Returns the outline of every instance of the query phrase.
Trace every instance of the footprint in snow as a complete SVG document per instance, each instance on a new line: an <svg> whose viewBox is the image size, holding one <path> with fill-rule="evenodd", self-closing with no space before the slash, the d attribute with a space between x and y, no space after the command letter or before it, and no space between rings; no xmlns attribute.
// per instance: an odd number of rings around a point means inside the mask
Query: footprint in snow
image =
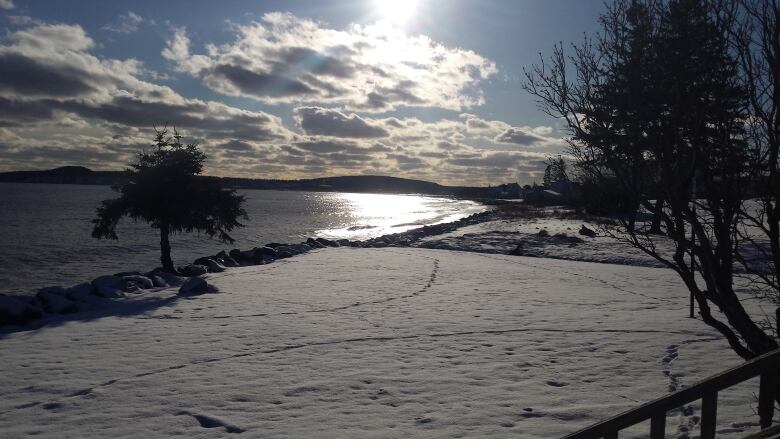
<svg viewBox="0 0 780 439"><path fill-rule="evenodd" d="M433 420L433 418L426 416L421 416L416 418L415 419L415 423L420 424L427 424L432 422Z"/></svg>
<svg viewBox="0 0 780 439"><path fill-rule="evenodd" d="M230 424L217 418L205 415L186 412L180 412L179 415L187 415L192 417L198 422L201 427L210 429L213 428L223 428L228 433L232 433L239 434L244 432L245 430Z"/></svg>
<svg viewBox="0 0 780 439"><path fill-rule="evenodd" d="M288 390L284 392L284 396L291 397L295 397L300 396L307 393L317 393L321 390L319 388L312 386L301 386Z"/></svg>

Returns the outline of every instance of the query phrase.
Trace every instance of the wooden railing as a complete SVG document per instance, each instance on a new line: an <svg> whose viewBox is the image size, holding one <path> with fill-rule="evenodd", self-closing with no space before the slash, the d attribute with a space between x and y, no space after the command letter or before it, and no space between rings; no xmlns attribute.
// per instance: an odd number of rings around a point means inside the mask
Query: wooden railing
<svg viewBox="0 0 780 439"><path fill-rule="evenodd" d="M667 412L699 399L702 400L700 423L700 439L713 439L715 434L718 392L724 389L760 375L760 383L758 407L761 429L767 428L772 424L777 378L780 367L780 349L777 349L724 372L699 382L691 386L643 405L564 437L564 439L594 439L598 438L617 439L619 431L650 419L650 439L664 439Z"/></svg>

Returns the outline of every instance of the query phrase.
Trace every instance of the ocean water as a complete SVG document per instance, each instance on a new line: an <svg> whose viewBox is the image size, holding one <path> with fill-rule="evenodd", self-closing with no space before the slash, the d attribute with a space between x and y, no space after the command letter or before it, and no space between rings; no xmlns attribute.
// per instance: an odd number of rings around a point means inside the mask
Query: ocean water
<svg viewBox="0 0 780 439"><path fill-rule="evenodd" d="M123 220L117 230L119 241L97 240L91 237L91 220L100 201L117 196L108 186L0 183L0 293L30 294L45 286L61 285L67 287L102 275L125 271L147 271L159 265L159 233L144 223L134 223L128 219ZM484 206L472 201L414 195L390 195L320 192L247 190L239 192L247 197L246 209L250 217L244 228L234 230L235 244L223 244L204 235L192 234L175 235L171 238L173 258L176 264L186 264L198 257L233 248L248 249L271 242L298 243L309 237L346 238L356 240L403 231L424 225L451 221L484 210Z"/></svg>

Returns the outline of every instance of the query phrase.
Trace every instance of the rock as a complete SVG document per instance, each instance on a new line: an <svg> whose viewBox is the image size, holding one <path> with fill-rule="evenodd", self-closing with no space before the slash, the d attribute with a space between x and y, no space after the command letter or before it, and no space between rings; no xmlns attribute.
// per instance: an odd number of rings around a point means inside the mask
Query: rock
<svg viewBox="0 0 780 439"><path fill-rule="evenodd" d="M229 252L229 257L233 259L237 265L235 266L240 266L255 265L255 255L252 250L246 251L242 251L238 249L234 249Z"/></svg>
<svg viewBox="0 0 780 439"><path fill-rule="evenodd" d="M200 265L208 267L208 262L210 259L210 257L200 257L196 259L193 262L194 265Z"/></svg>
<svg viewBox="0 0 780 439"><path fill-rule="evenodd" d="M115 273L114 276L119 277L134 276L138 275L142 275L142 273L135 271L127 271L129 272L125 272Z"/></svg>
<svg viewBox="0 0 780 439"><path fill-rule="evenodd" d="M382 241L377 241L372 244L372 247L377 248L383 248L388 246L388 244L386 242Z"/></svg>
<svg viewBox="0 0 780 439"><path fill-rule="evenodd" d="M0 326L11 325L25 325L34 320L41 318L43 314L41 310L33 305L30 301L25 299L3 295L0 294Z"/></svg>
<svg viewBox="0 0 780 439"><path fill-rule="evenodd" d="M229 256L231 257L235 260L240 263L242 258L241 254L241 250L237 249L232 249L231 251L230 249Z"/></svg>
<svg viewBox="0 0 780 439"><path fill-rule="evenodd" d="M271 247L266 246L264 247L259 247L254 249L256 255L260 254L261 258L264 255L270 256L274 258L277 256L278 252L276 249Z"/></svg>
<svg viewBox="0 0 780 439"><path fill-rule="evenodd" d="M227 267L239 267L240 265L236 260L229 256L224 256L219 258L224 266Z"/></svg>
<svg viewBox="0 0 780 439"><path fill-rule="evenodd" d="M525 255L524 254L523 248L523 244L521 243L517 245L517 246L515 249L509 252L510 255L521 256Z"/></svg>
<svg viewBox="0 0 780 439"><path fill-rule="evenodd" d="M192 264L179 268L178 270L181 274L185 276L190 277L200 276L206 274L208 271L206 267L202 265Z"/></svg>
<svg viewBox="0 0 780 439"><path fill-rule="evenodd" d="M278 258L282 259L283 258L288 258L294 256L294 254L286 250L282 250L277 253L278 254Z"/></svg>
<svg viewBox="0 0 780 439"><path fill-rule="evenodd" d="M280 258L278 251L274 256L267 254L259 255L257 256L255 264L260 265L268 264Z"/></svg>
<svg viewBox="0 0 780 439"><path fill-rule="evenodd" d="M357 241L351 241L349 245L351 246L349 247L362 247L362 243Z"/></svg>
<svg viewBox="0 0 780 439"><path fill-rule="evenodd" d="M305 244L296 244L292 245L278 247L276 249L277 253L285 252L289 253L293 255L298 255L308 251L312 248Z"/></svg>
<svg viewBox="0 0 780 439"><path fill-rule="evenodd" d="M179 288L179 295L186 296L198 295L200 294L218 292L218 289L214 286L207 283L205 279L198 277L191 277L185 281L183 285Z"/></svg>
<svg viewBox="0 0 780 439"><path fill-rule="evenodd" d="M54 314L66 314L78 311L76 304L72 301L65 297L66 293L65 289L61 287L47 287L38 291L35 297L38 302L46 312Z"/></svg>
<svg viewBox="0 0 780 439"><path fill-rule="evenodd" d="M240 263L248 265L257 263L256 260L261 258L256 254L254 250L248 250L240 252L239 259Z"/></svg>
<svg viewBox="0 0 780 439"><path fill-rule="evenodd" d="M101 297L108 298L114 298L125 297L123 292L125 285L124 280L120 277L109 275L101 276L93 280L92 283L95 289L95 294Z"/></svg>
<svg viewBox="0 0 780 439"><path fill-rule="evenodd" d="M346 239L340 239L336 241L340 246L350 246L350 240Z"/></svg>
<svg viewBox="0 0 780 439"><path fill-rule="evenodd" d="M316 241L327 247L337 247L341 246L336 242L325 238L318 237L320 238L316 238Z"/></svg>
<svg viewBox="0 0 780 439"><path fill-rule="evenodd" d="M299 251L299 253L304 253L312 250L314 248L306 243L299 243L301 244L296 244L291 246Z"/></svg>
<svg viewBox="0 0 780 439"><path fill-rule="evenodd" d="M277 253L277 257L282 252L291 254L292 255L296 255L300 252L295 251L291 246L284 245L286 246L280 246L275 248L275 249Z"/></svg>
<svg viewBox="0 0 780 439"><path fill-rule="evenodd" d="M166 287L171 286L179 286L183 284L186 278L181 277L174 274L163 271L158 271L153 274L162 280Z"/></svg>
<svg viewBox="0 0 780 439"><path fill-rule="evenodd" d="M589 228L584 225L582 225L579 231L579 234L584 236L591 237L595 237L597 233L593 230Z"/></svg>
<svg viewBox="0 0 780 439"><path fill-rule="evenodd" d="M226 268L217 259L219 258L211 257L202 257L195 260L194 263L196 265L200 265L206 267L207 271L211 273L215 273L224 272Z"/></svg>
<svg viewBox="0 0 780 439"><path fill-rule="evenodd" d="M538 233L537 235L540 237L547 237L549 236L549 232L545 229L541 229Z"/></svg>
<svg viewBox="0 0 780 439"><path fill-rule="evenodd" d="M286 244L273 242L268 244L267 243L266 247L274 248L288 245Z"/></svg>
<svg viewBox="0 0 780 439"><path fill-rule="evenodd" d="M95 289L93 285L89 282L85 282L71 287L66 290L66 297L71 300L75 302L88 302L94 300L95 296Z"/></svg>
<svg viewBox="0 0 780 439"><path fill-rule="evenodd" d="M166 288L170 286L163 278L155 274L153 274L149 276L151 280L152 280L155 287Z"/></svg>
<svg viewBox="0 0 780 439"><path fill-rule="evenodd" d="M217 261L213 259L209 259L207 262L207 267L210 273L218 273L226 271L226 267Z"/></svg>
<svg viewBox="0 0 780 439"><path fill-rule="evenodd" d="M61 297L65 297L66 293L66 289L60 286L52 286L50 287L45 287L40 289L36 295L39 294L43 293L48 294L52 294Z"/></svg>
<svg viewBox="0 0 780 439"><path fill-rule="evenodd" d="M306 242L307 242L307 244L315 248L324 248L327 246L323 244L312 238L308 238Z"/></svg>
<svg viewBox="0 0 780 439"><path fill-rule="evenodd" d="M142 275L139 274L135 275L130 275L122 276L122 278L125 282L124 291L135 291L139 290L150 289L154 287L153 281L149 278Z"/></svg>

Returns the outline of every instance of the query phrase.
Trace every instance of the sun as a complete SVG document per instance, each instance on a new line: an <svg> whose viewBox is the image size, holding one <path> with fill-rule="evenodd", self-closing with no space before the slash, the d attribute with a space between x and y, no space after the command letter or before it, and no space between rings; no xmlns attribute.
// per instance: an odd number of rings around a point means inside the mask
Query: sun
<svg viewBox="0 0 780 439"><path fill-rule="evenodd" d="M417 8L418 0L374 0L374 2L378 12L382 19L398 25L405 24L414 14Z"/></svg>

